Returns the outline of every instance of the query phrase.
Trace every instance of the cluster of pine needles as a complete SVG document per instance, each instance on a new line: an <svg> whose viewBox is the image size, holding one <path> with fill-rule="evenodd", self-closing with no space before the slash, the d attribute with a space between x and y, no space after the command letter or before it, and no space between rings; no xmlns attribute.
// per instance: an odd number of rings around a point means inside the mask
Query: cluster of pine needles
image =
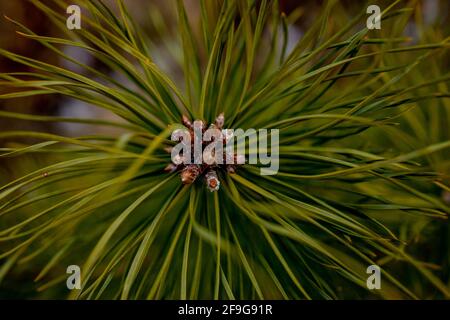
<svg viewBox="0 0 450 320"><path fill-rule="evenodd" d="M31 130L0 131L0 160L4 169L0 171L0 292L2 297L100 299L314 299L381 298L387 299L450 298L449 255L450 133L449 47L448 23L425 24L423 1L381 1L381 29L367 30L367 4L355 1L350 8L339 1L326 1L314 12L305 12L301 7L285 13L277 0L198 0L199 14L194 18L181 0L166 1L170 9L162 19L158 6L148 3L150 29L137 24L122 0L111 6L99 0L76 1L82 8L82 29L67 30L66 0L31 1L61 33L59 37L37 34L28 28L26 22L4 17L17 28L17 36L37 43L84 72L80 72L0 48L0 55L24 67L26 71L0 73L0 99L24 99L39 95L54 95L78 100L117 115L122 121L86 118L71 118L0 110L0 117L9 121L78 123L89 125L91 131L76 137ZM209 192L202 181L182 185L179 174L163 171L169 162L170 134L184 116L212 123L222 111L225 115L224 127L280 129L280 171L274 176L259 175L259 165L245 164L233 174L218 173L221 184L218 192ZM381 266L382 289L370 291L366 285L368 265ZM70 265L80 265L82 289L68 291L66 268ZM106 67L97 69L69 55L71 47L86 53ZM152 53L160 50L170 57L172 72L157 62ZM96 129L107 125L118 134L103 134Z"/></svg>

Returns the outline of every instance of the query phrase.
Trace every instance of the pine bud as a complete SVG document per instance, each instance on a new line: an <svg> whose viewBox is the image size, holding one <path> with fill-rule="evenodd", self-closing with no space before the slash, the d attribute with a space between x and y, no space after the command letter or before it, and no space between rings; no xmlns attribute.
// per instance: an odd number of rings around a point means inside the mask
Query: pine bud
<svg viewBox="0 0 450 320"><path fill-rule="evenodd" d="M182 118L182 124L189 129L192 129L193 128L193 124L192 123L186 115L183 115Z"/></svg>
<svg viewBox="0 0 450 320"><path fill-rule="evenodd" d="M208 190L212 192L215 191L219 190L220 184L217 174L215 170L211 170L206 173L205 177Z"/></svg>
<svg viewBox="0 0 450 320"><path fill-rule="evenodd" d="M178 168L178 166L172 163L171 163L167 165L164 170L166 172L171 173L175 172Z"/></svg>
<svg viewBox="0 0 450 320"><path fill-rule="evenodd" d="M215 121L215 125L220 129L222 129L224 124L224 113L220 113L216 119Z"/></svg>
<svg viewBox="0 0 450 320"><path fill-rule="evenodd" d="M190 164L183 169L181 173L181 180L183 184L192 184L200 174L201 172L199 166L194 164Z"/></svg>

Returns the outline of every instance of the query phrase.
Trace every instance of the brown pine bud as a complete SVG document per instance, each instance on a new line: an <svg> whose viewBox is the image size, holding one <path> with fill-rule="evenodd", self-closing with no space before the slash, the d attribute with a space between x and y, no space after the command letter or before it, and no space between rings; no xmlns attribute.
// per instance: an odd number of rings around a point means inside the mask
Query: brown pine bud
<svg viewBox="0 0 450 320"><path fill-rule="evenodd" d="M215 120L215 125L219 128L217 129L222 129L224 124L224 114L223 112L219 114Z"/></svg>
<svg viewBox="0 0 450 320"><path fill-rule="evenodd" d="M183 115L182 118L182 124L189 129L192 129L193 127L192 123L186 115Z"/></svg>
<svg viewBox="0 0 450 320"><path fill-rule="evenodd" d="M215 170L210 170L206 173L205 177L208 190L212 192L215 191L219 190L220 184L217 174Z"/></svg>
<svg viewBox="0 0 450 320"><path fill-rule="evenodd" d="M164 170L166 172L171 173L175 172L178 168L178 166L172 163L171 163L167 165Z"/></svg>
<svg viewBox="0 0 450 320"><path fill-rule="evenodd" d="M194 164L190 164L183 169L181 173L181 180L183 184L192 184L200 174L201 173L200 170L199 166Z"/></svg>

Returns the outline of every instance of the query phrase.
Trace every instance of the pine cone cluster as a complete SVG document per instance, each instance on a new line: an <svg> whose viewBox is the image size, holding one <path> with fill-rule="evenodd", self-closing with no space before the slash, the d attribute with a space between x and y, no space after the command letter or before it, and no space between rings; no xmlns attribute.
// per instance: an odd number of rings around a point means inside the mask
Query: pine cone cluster
<svg viewBox="0 0 450 320"><path fill-rule="evenodd" d="M166 172L180 172L180 176L182 184L191 184L198 179L203 178L208 190L212 192L219 190L220 185L220 181L218 176L218 172L228 173L232 174L236 172L237 163L242 163L242 156L239 160L238 157L234 152L230 153L226 152L226 145L229 140L233 138L232 134L222 131L224 123L224 115L222 112L208 128L203 120L196 120L201 122L202 134L209 128L213 128L221 130L223 133L222 137L223 149L223 159L222 163L215 163L209 164L204 161L200 164L194 164L194 156L191 152L191 158L188 163L183 155L179 155L180 159L172 159L172 162L165 169ZM191 148L194 149L194 128L193 123L187 116L183 115L181 121L191 135ZM202 139L202 155L204 150L204 149L210 142L204 142ZM165 150L171 154L171 148ZM210 157L214 158L215 154L211 154Z"/></svg>

